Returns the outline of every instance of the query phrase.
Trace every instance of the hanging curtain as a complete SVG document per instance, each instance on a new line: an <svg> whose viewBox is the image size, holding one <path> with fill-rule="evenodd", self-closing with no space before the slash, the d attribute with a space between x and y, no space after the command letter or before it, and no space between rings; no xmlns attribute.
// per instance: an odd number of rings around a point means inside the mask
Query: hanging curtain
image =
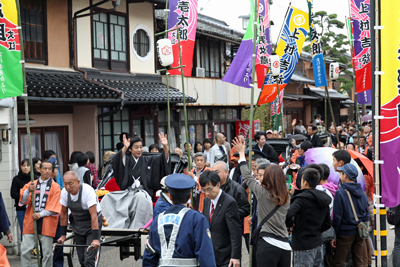
<svg viewBox="0 0 400 267"><path fill-rule="evenodd" d="M41 135L42 134L33 132L32 134L31 132L31 141L32 153L32 157L36 157L41 158ZM27 133L21 133L20 138L21 157L21 161L22 160L26 158L29 158L28 142L28 138Z"/></svg>
<svg viewBox="0 0 400 267"><path fill-rule="evenodd" d="M62 177L64 173L63 166L63 160L61 146L61 136L62 132L58 131L53 131L51 132L45 132L45 150L53 150L56 154L57 162L59 166L59 171Z"/></svg>

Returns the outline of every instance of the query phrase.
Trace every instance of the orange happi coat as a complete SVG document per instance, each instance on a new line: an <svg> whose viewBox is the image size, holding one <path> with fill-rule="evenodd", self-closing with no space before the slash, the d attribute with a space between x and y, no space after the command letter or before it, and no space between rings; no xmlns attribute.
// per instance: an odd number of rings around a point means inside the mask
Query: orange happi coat
<svg viewBox="0 0 400 267"><path fill-rule="evenodd" d="M58 222L59 216L61 212L60 194L61 194L60 186L56 182L52 181L51 186L45 208L45 210L54 212L57 214L55 215L42 218L43 222L42 229L42 235L49 236L54 238L56 233ZM32 217L33 213L32 200L32 194L31 192L26 204L27 208L24 219L23 234L34 234L34 222ZM27 183L20 191L20 202L21 202L23 194L28 187L30 183ZM35 188L36 188L38 180L33 182L35 183Z"/></svg>

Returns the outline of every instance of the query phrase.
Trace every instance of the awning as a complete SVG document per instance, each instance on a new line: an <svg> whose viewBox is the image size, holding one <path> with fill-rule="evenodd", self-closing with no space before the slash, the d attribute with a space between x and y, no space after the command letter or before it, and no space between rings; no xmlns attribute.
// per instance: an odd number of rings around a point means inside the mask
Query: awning
<svg viewBox="0 0 400 267"><path fill-rule="evenodd" d="M355 103L352 101L352 100L348 99L344 101L339 102L342 104L345 104L350 105L348 104L352 105Z"/></svg>
<svg viewBox="0 0 400 267"><path fill-rule="evenodd" d="M345 100L349 99L349 97L340 93L337 91L333 89L329 89L328 92L330 99L335 100ZM317 95L323 98L325 97L325 91L324 89L314 88L310 88L310 91L316 95Z"/></svg>
<svg viewBox="0 0 400 267"><path fill-rule="evenodd" d="M294 94L284 93L284 100L287 96L287 99L304 100L317 100L320 98L313 96L301 94Z"/></svg>
<svg viewBox="0 0 400 267"><path fill-rule="evenodd" d="M162 83L162 76L155 74L123 74L104 72L94 69L86 70L89 78L96 82L100 83L106 86L122 91L125 95L124 98L128 103L145 104L152 103L157 104L167 103L167 89L166 85ZM170 86L169 95L170 103L183 103L183 95L181 91ZM186 103L195 103L196 99L186 94Z"/></svg>
<svg viewBox="0 0 400 267"><path fill-rule="evenodd" d="M303 74L299 72L294 72L291 78L290 82L293 83L299 82L305 84L315 84L315 82L314 80L307 77Z"/></svg>
<svg viewBox="0 0 400 267"><path fill-rule="evenodd" d="M26 68L26 77L28 89L28 96L30 100L39 101L74 102L101 103L122 102L122 94L124 95L123 99L128 103L144 104L153 103L167 103L167 88L162 82L162 76L154 74L124 74L108 72L103 72L96 69L85 69L87 76L85 80L83 73L71 69L63 71L52 69ZM183 94L176 88L170 87L170 103L183 103ZM186 100L189 104L197 101L193 97L186 95Z"/></svg>

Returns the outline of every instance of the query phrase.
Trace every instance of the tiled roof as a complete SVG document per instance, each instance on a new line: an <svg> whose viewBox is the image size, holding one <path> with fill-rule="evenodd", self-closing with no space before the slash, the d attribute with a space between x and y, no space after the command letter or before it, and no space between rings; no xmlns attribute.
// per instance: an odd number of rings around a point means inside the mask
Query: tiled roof
<svg viewBox="0 0 400 267"><path fill-rule="evenodd" d="M244 32L240 31L234 29L229 27L225 22L206 16L202 14L198 14L197 27L197 32L204 33L221 37L240 43L244 35ZM155 15L157 20L161 20L164 22L165 18L165 14L164 10L155 10Z"/></svg>
<svg viewBox="0 0 400 267"><path fill-rule="evenodd" d="M125 100L129 103L167 103L167 89L166 85L162 83L162 76L154 74L119 74L99 71L91 69L92 70L86 70L90 79L110 87L123 91L125 95ZM170 96L170 103L183 103L183 95L177 88L170 87L169 98ZM186 101L189 103L194 103L197 101L193 97L186 95Z"/></svg>
<svg viewBox="0 0 400 267"><path fill-rule="evenodd" d="M98 84L85 80L82 73L74 71L52 71L37 69L32 69L26 68L26 80L28 88L28 97L60 98L95 99L121 99L121 93Z"/></svg>
<svg viewBox="0 0 400 267"><path fill-rule="evenodd" d="M47 70L32 68L33 69L26 68L26 77L28 88L28 96L32 98L38 100L46 101L46 98L59 99L64 99L68 98L83 101L89 101L98 100L98 102L115 100L116 101L121 100L121 94L124 93L124 99L129 103L145 104L148 103L167 103L167 89L161 80L161 75L131 74L123 74L107 72L103 72L95 69L85 69L88 79L85 79L83 73L76 71L69 71ZM183 94L177 89L170 86L170 103L183 103ZM187 95L185 100L189 103L195 103L196 99Z"/></svg>

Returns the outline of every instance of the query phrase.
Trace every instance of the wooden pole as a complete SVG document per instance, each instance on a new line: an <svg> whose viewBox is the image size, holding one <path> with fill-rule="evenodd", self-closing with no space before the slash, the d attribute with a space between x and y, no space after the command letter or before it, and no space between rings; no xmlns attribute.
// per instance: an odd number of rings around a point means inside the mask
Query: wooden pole
<svg viewBox="0 0 400 267"><path fill-rule="evenodd" d="M343 149L340 146L340 141L339 136L337 131L335 119L332 106L328 90L327 86L325 86L325 92L328 99L328 103L329 105L332 118L336 134L337 140L337 144L339 145L339 149ZM331 82L334 83L334 81Z"/></svg>
<svg viewBox="0 0 400 267"><path fill-rule="evenodd" d="M253 43L252 66L252 81L251 88L250 107L250 111L249 140L249 170L251 170L252 162L252 141L253 123L254 115L253 117L254 101L254 88L258 85L255 81L255 76L256 68L255 70L256 59L257 49L256 51L257 33L257 26L258 4L258 0L254 0L253 13L254 11L253 30ZM252 266L253 246L251 245L252 225L250 225L249 242L249 267L253 267ZM251 197L252 193L249 187L249 193L250 211L250 215L252 211L252 206Z"/></svg>
<svg viewBox="0 0 400 267"><path fill-rule="evenodd" d="M169 90L169 73L167 69L166 73L166 77L167 93L167 125L168 145L170 152L171 150L171 143L170 124L170 99ZM168 7L169 3L169 0L166 0L165 13L165 31L168 31L168 19L169 11ZM168 35L167 32L166 35Z"/></svg>
<svg viewBox="0 0 400 267"><path fill-rule="evenodd" d="M34 182L34 168L32 160L32 154L31 135L29 121L28 97L26 80L25 63L24 51L23 42L23 36L22 29L19 29L20 44L21 54L22 69L23 79L24 104L25 110L25 116L27 132L28 142L29 159L30 171L30 176L31 182ZM34 219L34 233L37 252L37 261L38 267L41 267L41 262L39 242L38 235L37 227L37 223ZM18 15L18 25L21 26L20 5L19 0L16 0L16 3ZM35 189L32 193L32 207L34 212L35 204L35 200L36 196Z"/></svg>

